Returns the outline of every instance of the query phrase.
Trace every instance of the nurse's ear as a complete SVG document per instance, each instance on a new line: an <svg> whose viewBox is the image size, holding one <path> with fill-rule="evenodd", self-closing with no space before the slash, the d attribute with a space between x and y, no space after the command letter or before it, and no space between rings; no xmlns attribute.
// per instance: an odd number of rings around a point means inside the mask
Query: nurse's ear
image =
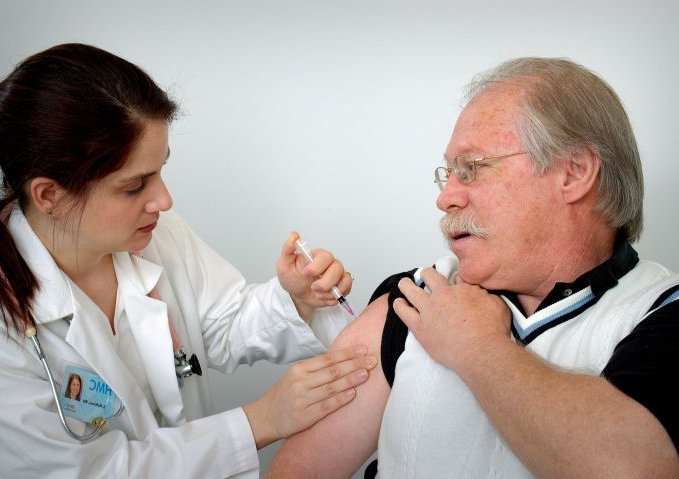
<svg viewBox="0 0 679 479"><path fill-rule="evenodd" d="M46 215L52 215L62 201L67 195L66 190L57 182L51 178L43 177L37 177L30 180L29 190L29 194L33 204L37 210Z"/></svg>

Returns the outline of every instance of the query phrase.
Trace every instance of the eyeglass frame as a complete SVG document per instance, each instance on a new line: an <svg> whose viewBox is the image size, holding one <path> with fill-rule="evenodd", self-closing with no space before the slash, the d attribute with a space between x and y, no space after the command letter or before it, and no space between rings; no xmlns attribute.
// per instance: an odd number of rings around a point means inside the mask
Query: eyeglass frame
<svg viewBox="0 0 679 479"><path fill-rule="evenodd" d="M489 161L496 161L510 157L528 153L525 151L515 153L500 155L480 157L469 160L466 159L471 155L457 155L451 162L452 167L440 166L435 168L434 177L434 181L442 192L452 173L462 184L469 184L475 181L478 165L485 165ZM461 172L466 171L466 178ZM445 173L445 180L440 179ZM461 163L463 159L467 161Z"/></svg>

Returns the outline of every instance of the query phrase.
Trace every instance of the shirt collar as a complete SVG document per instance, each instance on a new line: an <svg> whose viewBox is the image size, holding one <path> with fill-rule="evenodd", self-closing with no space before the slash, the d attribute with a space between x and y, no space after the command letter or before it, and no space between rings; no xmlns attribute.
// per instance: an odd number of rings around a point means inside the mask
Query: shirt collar
<svg viewBox="0 0 679 479"><path fill-rule="evenodd" d="M617 234L613 254L608 260L582 275L571 283L556 283L554 287L531 316L526 317L515 293L504 291L496 291L507 303L513 315L512 330L515 337L523 343L527 344L547 330L576 316L596 303L605 292L617 285L619 279L631 270L639 261L637 253L623 234Z"/></svg>
<svg viewBox="0 0 679 479"><path fill-rule="evenodd" d="M7 226L21 255L37 279L39 286L32 303L32 311L35 321L39 324L71 316L74 311L74 305L70 287L63 272L59 268L44 245L33 230L19 207L15 206L12 210L8 219Z"/></svg>
<svg viewBox="0 0 679 479"><path fill-rule="evenodd" d="M539 305L536 312L548 307L590 286L592 294L598 298L608 290L617 285L619 279L629 272L639 261L638 253L631 245L623 233L619 231L615 241L613 254L609 259L579 277L571 283L565 283L557 282L550 292ZM523 313L523 309L517 299L517 294L509 291L493 291L506 297Z"/></svg>

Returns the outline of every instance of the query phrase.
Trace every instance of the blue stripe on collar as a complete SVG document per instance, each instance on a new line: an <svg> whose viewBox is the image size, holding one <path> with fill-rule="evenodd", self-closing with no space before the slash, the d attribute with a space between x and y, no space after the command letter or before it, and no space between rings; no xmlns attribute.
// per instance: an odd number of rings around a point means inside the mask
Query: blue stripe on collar
<svg viewBox="0 0 679 479"><path fill-rule="evenodd" d="M527 318L514 303L504 296L501 297L509 307L513 315L512 328L515 337L525 344L527 344L544 331L565 321L576 315L596 302L598 298L592 291L590 286L570 296L535 313Z"/></svg>
<svg viewBox="0 0 679 479"><path fill-rule="evenodd" d="M672 294L663 300L659 306L656 309L660 308L678 299L679 299L679 289Z"/></svg>

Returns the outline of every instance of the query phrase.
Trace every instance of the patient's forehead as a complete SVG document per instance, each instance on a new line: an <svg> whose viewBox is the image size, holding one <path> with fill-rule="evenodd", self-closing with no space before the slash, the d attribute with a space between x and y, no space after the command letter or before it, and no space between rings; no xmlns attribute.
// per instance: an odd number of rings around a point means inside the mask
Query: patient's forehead
<svg viewBox="0 0 679 479"><path fill-rule="evenodd" d="M517 121L519 112L518 103L521 97L522 89L512 86L505 86L484 91L470 101L460 114L455 125L451 139L446 152L447 159L463 154L472 153L484 155L492 155L509 153L522 150L522 145L518 134Z"/></svg>

